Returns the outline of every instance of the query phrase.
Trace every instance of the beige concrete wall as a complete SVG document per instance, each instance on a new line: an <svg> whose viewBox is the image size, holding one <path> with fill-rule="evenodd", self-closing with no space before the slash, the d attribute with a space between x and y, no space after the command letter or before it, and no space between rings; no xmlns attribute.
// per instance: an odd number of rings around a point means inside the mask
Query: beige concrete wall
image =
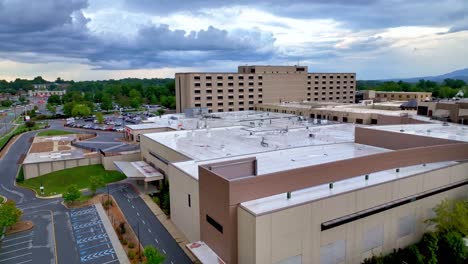
<svg viewBox="0 0 468 264"><path fill-rule="evenodd" d="M200 224L199 201L198 181L172 165L170 165L168 169L168 176L170 183L171 219L174 224L182 231L190 242L200 241ZM190 207L188 201L188 195L190 195Z"/></svg>
<svg viewBox="0 0 468 264"><path fill-rule="evenodd" d="M90 158L85 158L72 160L44 162L39 163L23 164L23 171L25 179L29 179L53 172L69 168L75 168L73 167L101 164L101 160L100 157L88 157Z"/></svg>
<svg viewBox="0 0 468 264"><path fill-rule="evenodd" d="M109 156L103 156L101 153L101 158L103 167L107 170L117 170L116 165L115 167L114 161L125 161L129 162L142 160L141 159L141 154L139 151L137 152L123 153L121 154Z"/></svg>
<svg viewBox="0 0 468 264"><path fill-rule="evenodd" d="M320 248L340 240L345 240L345 254L344 263L360 263L364 258L369 257L373 254L387 253L392 252L393 248L404 247L419 240L428 227L422 222L431 215L431 209L445 198L455 198L468 197L468 186L464 186L419 200L354 221L322 232L320 227L321 223L379 205L388 202L452 183L468 180L468 162L457 165L413 176L397 181L390 182L364 189L338 195L279 211L255 217L242 208L238 208L238 239L240 263L277 263L301 254L302 263L321 263L320 256ZM363 240L366 233L380 225L383 229L383 238L382 245L368 250L364 250ZM415 229L407 235L398 238L399 221L407 216L415 218ZM254 254L243 243L250 245L254 238L255 250ZM256 235L251 234L253 228Z"/></svg>
<svg viewBox="0 0 468 264"><path fill-rule="evenodd" d="M150 139L143 135L141 136L140 149L142 158L148 162L153 164L153 165L161 170L167 175L168 168L168 164L166 164L158 159L154 157L150 154L150 151L155 153L169 162L173 162L186 161L191 159L176 151Z"/></svg>

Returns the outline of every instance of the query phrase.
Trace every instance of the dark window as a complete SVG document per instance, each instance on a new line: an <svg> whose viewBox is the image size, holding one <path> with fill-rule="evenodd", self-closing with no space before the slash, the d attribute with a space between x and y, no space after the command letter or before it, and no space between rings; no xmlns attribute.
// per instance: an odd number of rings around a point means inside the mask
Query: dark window
<svg viewBox="0 0 468 264"><path fill-rule="evenodd" d="M191 207L191 196L192 195L188 194L188 206Z"/></svg>
<svg viewBox="0 0 468 264"><path fill-rule="evenodd" d="M250 89L247 91L251 92L254 92L254 89Z"/></svg>
<svg viewBox="0 0 468 264"><path fill-rule="evenodd" d="M348 122L348 118L347 117L343 117L342 120L345 124L346 123Z"/></svg>
<svg viewBox="0 0 468 264"><path fill-rule="evenodd" d="M200 83L195 83L194 86L196 87L200 87Z"/></svg>
<svg viewBox="0 0 468 264"><path fill-rule="evenodd" d="M228 76L228 80L233 80L233 76Z"/></svg>
<svg viewBox="0 0 468 264"><path fill-rule="evenodd" d="M259 101L259 104L262 104L262 101Z"/></svg>
<svg viewBox="0 0 468 264"><path fill-rule="evenodd" d="M219 87L222 87L223 85L223 83L217 83L218 88Z"/></svg>
<svg viewBox="0 0 468 264"><path fill-rule="evenodd" d="M210 224L217 230L221 233L223 233L223 226L216 221L212 218L210 216L206 215L206 221Z"/></svg>
<svg viewBox="0 0 468 264"><path fill-rule="evenodd" d="M196 102L195 107L201 107L201 106L198 102L197 104Z"/></svg>
<svg viewBox="0 0 468 264"><path fill-rule="evenodd" d="M363 119L356 119L356 123L359 124L363 124Z"/></svg>
<svg viewBox="0 0 468 264"><path fill-rule="evenodd" d="M253 80L254 78L254 76L249 76L248 78L249 80Z"/></svg>
<svg viewBox="0 0 468 264"><path fill-rule="evenodd" d="M223 90L217 90L218 93L223 93Z"/></svg>
<svg viewBox="0 0 468 264"><path fill-rule="evenodd" d="M259 94L258 97L261 98L262 98L262 94Z"/></svg>
<svg viewBox="0 0 468 264"><path fill-rule="evenodd" d="M244 83L243 82L239 82L238 85L240 86L244 86Z"/></svg>
<svg viewBox="0 0 468 264"><path fill-rule="evenodd" d="M200 80L200 76L194 76L194 80Z"/></svg>
<svg viewBox="0 0 468 264"><path fill-rule="evenodd" d="M241 101L237 104L242 105L244 105L244 103L245 102Z"/></svg>
<svg viewBox="0 0 468 264"><path fill-rule="evenodd" d="M213 85L210 83L206 83L207 88L208 87L211 87Z"/></svg>
<svg viewBox="0 0 468 264"><path fill-rule="evenodd" d="M371 119L371 124L372 124L376 125L378 122L378 120L376 119Z"/></svg>
<svg viewBox="0 0 468 264"><path fill-rule="evenodd" d="M258 76L258 79L261 80L263 79L262 76Z"/></svg>
<svg viewBox="0 0 468 264"><path fill-rule="evenodd" d="M228 83L228 86L232 87L233 85L233 83Z"/></svg>
<svg viewBox="0 0 468 264"><path fill-rule="evenodd" d="M250 73L255 73L255 68L251 68L253 69L250 69Z"/></svg>
<svg viewBox="0 0 468 264"><path fill-rule="evenodd" d="M229 103L227 104L231 106L235 104L233 102L229 102Z"/></svg>
<svg viewBox="0 0 468 264"><path fill-rule="evenodd" d="M223 96L218 96L218 98L217 96L218 100L222 100L223 98Z"/></svg>
<svg viewBox="0 0 468 264"><path fill-rule="evenodd" d="M244 92L244 89L239 89L239 92L242 93Z"/></svg>
<svg viewBox="0 0 468 264"><path fill-rule="evenodd" d="M206 100L207 99L208 100L212 100L212 96L207 96Z"/></svg>
<svg viewBox="0 0 468 264"><path fill-rule="evenodd" d="M223 76L217 76L217 80L223 80Z"/></svg>
<svg viewBox="0 0 468 264"><path fill-rule="evenodd" d="M311 79L311 76L309 74L308 79Z"/></svg>
<svg viewBox="0 0 468 264"><path fill-rule="evenodd" d="M223 106L223 102L218 102L218 106Z"/></svg>
<svg viewBox="0 0 468 264"><path fill-rule="evenodd" d="M239 111L244 111L244 108L239 108Z"/></svg>
<svg viewBox="0 0 468 264"><path fill-rule="evenodd" d="M244 97L244 95L239 95L239 99L243 99Z"/></svg>
<svg viewBox="0 0 468 264"><path fill-rule="evenodd" d="M234 96L230 95L229 94L228 99L234 99Z"/></svg>
<svg viewBox="0 0 468 264"><path fill-rule="evenodd" d="M259 82L258 85L261 86L262 86L262 82Z"/></svg>
<svg viewBox="0 0 468 264"><path fill-rule="evenodd" d="M243 80L245 78L242 76L238 76L239 81L240 80Z"/></svg>
<svg viewBox="0 0 468 264"><path fill-rule="evenodd" d="M262 92L262 88L260 88L259 87L258 92Z"/></svg>
<svg viewBox="0 0 468 264"><path fill-rule="evenodd" d="M254 95L249 95L249 98L254 98Z"/></svg>
<svg viewBox="0 0 468 264"><path fill-rule="evenodd" d="M200 94L200 90L195 90L194 93L196 94Z"/></svg>
<svg viewBox="0 0 468 264"><path fill-rule="evenodd" d="M255 103L253 101L249 101L249 105L253 105Z"/></svg>
<svg viewBox="0 0 468 264"><path fill-rule="evenodd" d="M206 90L207 95L208 94L211 94L212 92L212 90Z"/></svg>
<svg viewBox="0 0 468 264"><path fill-rule="evenodd" d="M248 84L249 86L253 86L255 84L253 82L249 82Z"/></svg>
<svg viewBox="0 0 468 264"><path fill-rule="evenodd" d="M206 80L211 80L213 78L210 76L206 76Z"/></svg>
<svg viewBox="0 0 468 264"><path fill-rule="evenodd" d="M316 84L319 84L319 82L317 81L313 82Z"/></svg>
<svg viewBox="0 0 468 264"><path fill-rule="evenodd" d="M157 159L167 165L169 164L169 161L155 153L151 151L149 151L149 154Z"/></svg>
<svg viewBox="0 0 468 264"><path fill-rule="evenodd" d="M198 101L200 100L200 97L195 97L195 100Z"/></svg>
<svg viewBox="0 0 468 264"><path fill-rule="evenodd" d="M212 105L212 103L207 103L207 107L211 107Z"/></svg>
<svg viewBox="0 0 468 264"><path fill-rule="evenodd" d="M305 71L305 68L303 67L300 67L296 68L296 71L300 71L301 72Z"/></svg>

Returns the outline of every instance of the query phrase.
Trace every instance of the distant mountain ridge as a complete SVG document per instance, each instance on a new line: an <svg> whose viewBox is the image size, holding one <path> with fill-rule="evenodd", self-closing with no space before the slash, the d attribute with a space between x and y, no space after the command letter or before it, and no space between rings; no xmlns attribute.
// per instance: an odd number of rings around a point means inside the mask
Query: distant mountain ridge
<svg viewBox="0 0 468 264"><path fill-rule="evenodd" d="M463 80L468 83L468 68L466 68L444 74L435 76L416 77L410 78L396 78L380 80L381 81L399 81L399 80L412 83L417 82L422 79L427 80L438 82L442 82L443 80L448 78L455 79Z"/></svg>

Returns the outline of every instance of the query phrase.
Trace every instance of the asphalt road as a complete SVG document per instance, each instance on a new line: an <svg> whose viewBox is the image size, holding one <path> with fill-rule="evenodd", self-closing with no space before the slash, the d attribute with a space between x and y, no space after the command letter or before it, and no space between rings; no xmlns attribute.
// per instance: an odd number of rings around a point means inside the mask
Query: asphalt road
<svg viewBox="0 0 468 264"><path fill-rule="evenodd" d="M81 261L82 254L73 229L70 211L61 204L62 198L50 199L37 199L32 191L15 186L15 178L19 167L18 162L22 154L26 154L30 146L31 139L38 131L26 132L10 147L8 151L0 161L1 172L0 177L0 194L16 202L18 207L23 210L23 219L32 219L36 225L32 232L31 242L27 242L23 253L14 255L18 256L24 254L24 260L19 258L7 263L22 263L22 261L29 261L27 257L32 256L33 261L37 259L42 261L33 263L63 263L72 264L87 263ZM165 263L191 263L190 260L134 190L127 184L112 184L110 188L118 204L135 231L139 224L141 241L144 246L152 244L167 256ZM9 252L9 247L4 248L4 244L8 244L6 240L17 236L7 236L4 242L0 242L0 264L11 260L1 256L11 256L13 252ZM110 132L98 131L98 136L94 140L102 141L113 140L121 134ZM58 121L51 121L51 129L65 129ZM28 232L22 232L21 235L28 235ZM19 242L24 241L18 238Z"/></svg>

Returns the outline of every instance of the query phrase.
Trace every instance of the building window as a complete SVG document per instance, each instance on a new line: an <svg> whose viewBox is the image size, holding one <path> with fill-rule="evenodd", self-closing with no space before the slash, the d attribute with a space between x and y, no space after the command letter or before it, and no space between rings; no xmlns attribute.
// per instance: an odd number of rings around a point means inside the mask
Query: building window
<svg viewBox="0 0 468 264"><path fill-rule="evenodd" d="M210 224L217 230L221 233L223 233L223 226L216 221L211 217L208 215L206 215L206 221Z"/></svg>
<svg viewBox="0 0 468 264"><path fill-rule="evenodd" d="M191 207L191 196L192 195L188 194L188 206Z"/></svg>
<svg viewBox="0 0 468 264"><path fill-rule="evenodd" d="M200 94L202 92L199 90L194 90L195 95L196 94Z"/></svg>
<svg viewBox="0 0 468 264"><path fill-rule="evenodd" d="M196 102L195 107L201 107L201 104L197 103Z"/></svg>
<svg viewBox="0 0 468 264"><path fill-rule="evenodd" d="M327 81L322 81L322 85L323 83L325 86L326 82Z"/></svg>
<svg viewBox="0 0 468 264"><path fill-rule="evenodd" d="M222 87L223 85L223 83L217 83L218 88L219 87Z"/></svg>
<svg viewBox="0 0 468 264"><path fill-rule="evenodd" d="M254 92L254 89L249 89L248 91L251 93L252 92Z"/></svg>
<svg viewBox="0 0 468 264"><path fill-rule="evenodd" d="M244 95L239 95L239 99L243 99L244 97Z"/></svg>
<svg viewBox="0 0 468 264"><path fill-rule="evenodd" d="M212 77L210 76L206 76L206 80L212 80Z"/></svg>
<svg viewBox="0 0 468 264"><path fill-rule="evenodd" d="M249 95L249 98L254 98L254 95Z"/></svg>
<svg viewBox="0 0 468 264"><path fill-rule="evenodd" d="M194 86L196 87L200 87L200 83L195 83Z"/></svg>
<svg viewBox="0 0 468 264"><path fill-rule="evenodd" d="M244 111L244 108L239 108L239 111Z"/></svg>
<svg viewBox="0 0 468 264"><path fill-rule="evenodd" d="M200 80L200 76L194 76L194 80Z"/></svg>
<svg viewBox="0 0 468 264"><path fill-rule="evenodd" d="M363 124L363 119L358 119L360 118L356 119L356 123L359 124Z"/></svg>
<svg viewBox="0 0 468 264"><path fill-rule="evenodd" d="M244 105L244 103L245 102L241 101L237 104L242 105Z"/></svg>
<svg viewBox="0 0 468 264"><path fill-rule="evenodd" d="M260 104L264 103L260 100L259 103Z"/></svg>
<svg viewBox="0 0 468 264"><path fill-rule="evenodd" d="M244 80L244 77L242 76L238 76L239 81L240 80Z"/></svg>
<svg viewBox="0 0 468 264"><path fill-rule="evenodd" d="M347 123L348 122L348 118L347 117L343 117L342 120L343 123Z"/></svg>
<svg viewBox="0 0 468 264"><path fill-rule="evenodd" d="M233 83L228 83L228 86L232 87L233 85Z"/></svg>
<svg viewBox="0 0 468 264"><path fill-rule="evenodd" d="M253 109L254 111L254 107L249 107L248 109L252 111Z"/></svg>
<svg viewBox="0 0 468 264"><path fill-rule="evenodd" d="M262 82L260 82L259 81L258 86L262 86Z"/></svg>
<svg viewBox="0 0 468 264"><path fill-rule="evenodd" d="M208 100L212 100L212 96L207 96L206 99Z"/></svg>
<svg viewBox="0 0 468 264"><path fill-rule="evenodd" d="M217 98L218 100L222 100L223 98L223 96L218 96Z"/></svg>
<svg viewBox="0 0 468 264"><path fill-rule="evenodd" d="M212 94L212 90L206 90L207 95L208 94Z"/></svg>
<svg viewBox="0 0 468 264"><path fill-rule="evenodd" d="M239 86L244 86L244 83L243 82L239 82L238 85Z"/></svg>
<svg viewBox="0 0 468 264"><path fill-rule="evenodd" d="M234 99L234 96L233 95L229 95L228 98L229 99Z"/></svg>
<svg viewBox="0 0 468 264"><path fill-rule="evenodd" d="M223 102L218 102L218 106L223 106Z"/></svg>
<svg viewBox="0 0 468 264"><path fill-rule="evenodd" d="M262 88L260 88L259 87L258 92L262 92Z"/></svg>
<svg viewBox="0 0 468 264"><path fill-rule="evenodd" d="M233 76L228 76L228 80L233 80Z"/></svg>
<svg viewBox="0 0 468 264"><path fill-rule="evenodd" d="M212 103L207 103L207 107L211 107L212 105Z"/></svg>
<svg viewBox="0 0 468 264"><path fill-rule="evenodd" d="M248 84L249 86L253 86L255 84L253 82L249 82Z"/></svg>
<svg viewBox="0 0 468 264"><path fill-rule="evenodd" d="M249 101L249 105L253 105L255 103L253 101Z"/></svg>
<svg viewBox="0 0 468 264"><path fill-rule="evenodd" d="M211 87L212 85L212 83L206 83L206 87Z"/></svg>
<svg viewBox="0 0 468 264"><path fill-rule="evenodd" d="M311 76L309 74L308 79L311 79Z"/></svg>
<svg viewBox="0 0 468 264"><path fill-rule="evenodd" d="M254 76L249 76L248 78L249 80L253 80L254 78Z"/></svg>
<svg viewBox="0 0 468 264"><path fill-rule="evenodd" d="M200 97L195 97L195 101L199 101L200 99Z"/></svg>
<svg viewBox="0 0 468 264"><path fill-rule="evenodd" d="M235 104L233 102L229 102L228 105L231 106Z"/></svg>
<svg viewBox="0 0 468 264"><path fill-rule="evenodd" d="M263 79L262 76L258 76L258 79L261 80Z"/></svg>
<svg viewBox="0 0 468 264"><path fill-rule="evenodd" d="M217 80L223 80L223 76L217 76Z"/></svg>

